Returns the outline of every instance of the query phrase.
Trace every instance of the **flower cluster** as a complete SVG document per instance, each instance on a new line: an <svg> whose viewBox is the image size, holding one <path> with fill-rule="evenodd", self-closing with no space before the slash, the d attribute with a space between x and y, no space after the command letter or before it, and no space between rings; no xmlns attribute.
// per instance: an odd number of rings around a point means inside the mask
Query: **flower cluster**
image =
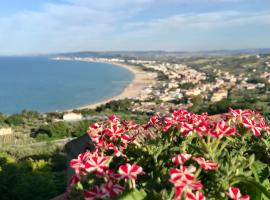
<svg viewBox="0 0 270 200"><path fill-rule="evenodd" d="M70 187L72 187L79 182L88 181L92 174L92 181L97 184L91 184L89 189L84 191L84 198L87 200L101 199L108 198L112 198L118 195L124 191L126 185L121 184L123 181L129 184L129 188L136 188L135 182L137 178L137 175L144 173L142 167L137 165L128 163L118 166L118 169L110 169L110 163L114 157L126 157L122 151L135 139L136 135L137 125L133 123L125 121L120 121L118 117L113 115L101 124L92 124L87 132L91 138L95 146L95 151L91 152L87 151L79 155L78 158L70 161L70 165L74 170L75 174L70 181Z"/></svg>
<svg viewBox="0 0 270 200"><path fill-rule="evenodd" d="M208 197L212 198L219 194L221 199L225 197L235 200L249 200L249 195L242 195L239 189L235 187L237 177L253 174L249 167L254 163L254 154L245 142L253 143L255 137L270 132L270 128L265 119L257 112L250 110L230 109L228 113L210 117L206 112L200 115L191 113L186 110L178 109L169 116L153 115L146 124L140 125L130 121L122 121L114 115L101 123L91 124L87 132L95 146L95 150L91 152L87 151L81 154L75 159L71 160L70 164L75 173L70 182L71 187L85 182L88 184L82 184L84 189L84 198L88 200L114 198L127 189L133 189L146 187L145 193L155 192L149 196L163 193L163 199L186 200L204 200ZM138 175L146 174L143 179L137 179ZM166 192L172 188L172 193Z"/></svg>
<svg viewBox="0 0 270 200"><path fill-rule="evenodd" d="M185 136L190 134L195 133L202 137L209 135L213 137L220 138L237 134L236 127L237 125L241 125L247 129L252 131L253 135L257 136L261 136L261 131L270 132L270 127L266 123L264 118L257 112L250 110L230 109L228 114L224 114L223 116L219 116L220 120L212 120L213 116L208 116L206 113L199 115L193 113L189 113L188 111L180 109L173 112L171 116L160 117L159 115L155 115L149 119L149 127L160 127L161 125L163 131L166 132L170 129L175 129L179 130L181 134Z"/></svg>
<svg viewBox="0 0 270 200"><path fill-rule="evenodd" d="M174 184L175 190L175 199L177 200L177 199L181 200L184 195L186 200L204 200L205 198L203 194L199 191L197 190L202 190L203 186L201 182L197 180L197 177L200 171L199 169L198 171L194 165L185 166L185 163L189 160L191 160L192 155L184 153L182 153L172 158L173 163L177 165L180 165L180 168L174 168L170 169L169 174L170 172L170 182ZM206 160L202 157L193 157L192 159L198 163L200 167L201 168L207 170L216 170L218 166L218 164L213 162L209 160Z"/></svg>

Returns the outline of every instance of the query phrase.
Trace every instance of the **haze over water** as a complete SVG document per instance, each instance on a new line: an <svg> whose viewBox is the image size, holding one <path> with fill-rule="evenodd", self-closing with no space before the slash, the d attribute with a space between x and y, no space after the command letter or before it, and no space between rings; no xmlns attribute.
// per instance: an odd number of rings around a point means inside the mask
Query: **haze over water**
<svg viewBox="0 0 270 200"><path fill-rule="evenodd" d="M0 57L0 112L8 114L18 112L24 109L44 112L69 109L96 102L106 99L119 94L132 79L133 75L126 69L110 64L96 63L73 61L57 61L42 57Z"/></svg>

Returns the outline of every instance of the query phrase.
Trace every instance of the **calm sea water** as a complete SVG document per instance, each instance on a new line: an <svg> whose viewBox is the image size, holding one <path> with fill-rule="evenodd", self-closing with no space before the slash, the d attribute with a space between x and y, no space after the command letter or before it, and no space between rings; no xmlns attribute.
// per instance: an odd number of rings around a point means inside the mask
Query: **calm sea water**
<svg viewBox="0 0 270 200"><path fill-rule="evenodd" d="M19 112L24 109L44 112L69 109L74 108L91 103L94 103L119 94L132 79L133 75L126 69L110 64L70 61L57 61L42 57L0 57L0 112L8 114Z"/></svg>

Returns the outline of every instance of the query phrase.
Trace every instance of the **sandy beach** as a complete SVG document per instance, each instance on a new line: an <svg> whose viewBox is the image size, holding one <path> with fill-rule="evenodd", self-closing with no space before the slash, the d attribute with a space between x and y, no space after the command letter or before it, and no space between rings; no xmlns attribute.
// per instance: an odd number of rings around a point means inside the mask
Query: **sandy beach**
<svg viewBox="0 0 270 200"><path fill-rule="evenodd" d="M76 108L77 109L83 109L87 108L90 109L94 109L99 106L107 103L114 100L118 100L127 98L131 98L140 97L140 96L145 88L150 85L154 85L156 82L156 77L154 73L143 71L140 67L133 65L116 62L101 62L115 65L121 67L122 67L130 71L134 76L133 80L129 83L129 84L119 95L100 101L96 103L92 103ZM97 61L88 61L84 60L84 62L99 62Z"/></svg>

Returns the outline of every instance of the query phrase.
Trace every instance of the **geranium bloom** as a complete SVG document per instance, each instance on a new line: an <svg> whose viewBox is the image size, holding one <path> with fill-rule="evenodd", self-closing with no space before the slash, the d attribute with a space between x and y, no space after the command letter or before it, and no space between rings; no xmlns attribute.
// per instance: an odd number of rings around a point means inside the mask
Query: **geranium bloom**
<svg viewBox="0 0 270 200"><path fill-rule="evenodd" d="M109 181L107 182L103 184L102 183L101 189L103 194L102 198L104 198L108 197L112 198L116 196L124 191L124 187L121 186L117 184L115 184L111 181Z"/></svg>
<svg viewBox="0 0 270 200"><path fill-rule="evenodd" d="M117 124L113 124L112 123L111 128L106 128L105 131L110 137L111 138L120 138L124 131L124 130L123 128L119 128Z"/></svg>
<svg viewBox="0 0 270 200"><path fill-rule="evenodd" d="M143 174L144 173L142 167L139 166L134 164L132 165L131 166L128 162L127 164L123 165L120 166L118 172L120 175L121 173L122 178L127 179L125 180L132 179L130 180L135 180L137 179L137 175L139 174Z"/></svg>
<svg viewBox="0 0 270 200"><path fill-rule="evenodd" d="M191 154L187 154L184 153L174 156L172 160L174 164L178 165L182 165L188 160L191 158Z"/></svg>
<svg viewBox="0 0 270 200"><path fill-rule="evenodd" d="M202 168L206 170L216 170L218 166L218 164L210 160L206 160L202 157L196 157L192 159L195 160L200 166Z"/></svg>
<svg viewBox="0 0 270 200"><path fill-rule="evenodd" d="M89 190L84 191L84 199L87 200L93 200L101 198L103 195L103 194L99 187L97 186L94 187Z"/></svg>
<svg viewBox="0 0 270 200"><path fill-rule="evenodd" d="M110 158L110 157L94 156L92 156L85 164L85 170L88 172L92 172L96 171L100 174L106 169L107 169L109 164Z"/></svg>
<svg viewBox="0 0 270 200"><path fill-rule="evenodd" d="M259 136L261 135L260 131L262 128L261 129L260 124L258 124L253 120L249 119L245 117L243 117L242 120L243 126L247 128L252 130L253 134L258 137Z"/></svg>
<svg viewBox="0 0 270 200"><path fill-rule="evenodd" d="M198 191L195 193L195 194L190 192L186 192L185 194L186 198L186 200L205 200L206 199L204 195L202 195L204 194Z"/></svg>
<svg viewBox="0 0 270 200"><path fill-rule="evenodd" d="M229 192L227 194L231 199L236 200L248 200L250 199L249 195L244 195L242 196L240 191L239 188L234 187L230 187L229 190Z"/></svg>
<svg viewBox="0 0 270 200"><path fill-rule="evenodd" d="M79 154L77 159L73 159L70 161L70 165L72 169L73 168L76 174L80 174L81 172L83 173L85 169L86 160L87 162L91 156L91 153L88 151L87 151L84 153Z"/></svg>

